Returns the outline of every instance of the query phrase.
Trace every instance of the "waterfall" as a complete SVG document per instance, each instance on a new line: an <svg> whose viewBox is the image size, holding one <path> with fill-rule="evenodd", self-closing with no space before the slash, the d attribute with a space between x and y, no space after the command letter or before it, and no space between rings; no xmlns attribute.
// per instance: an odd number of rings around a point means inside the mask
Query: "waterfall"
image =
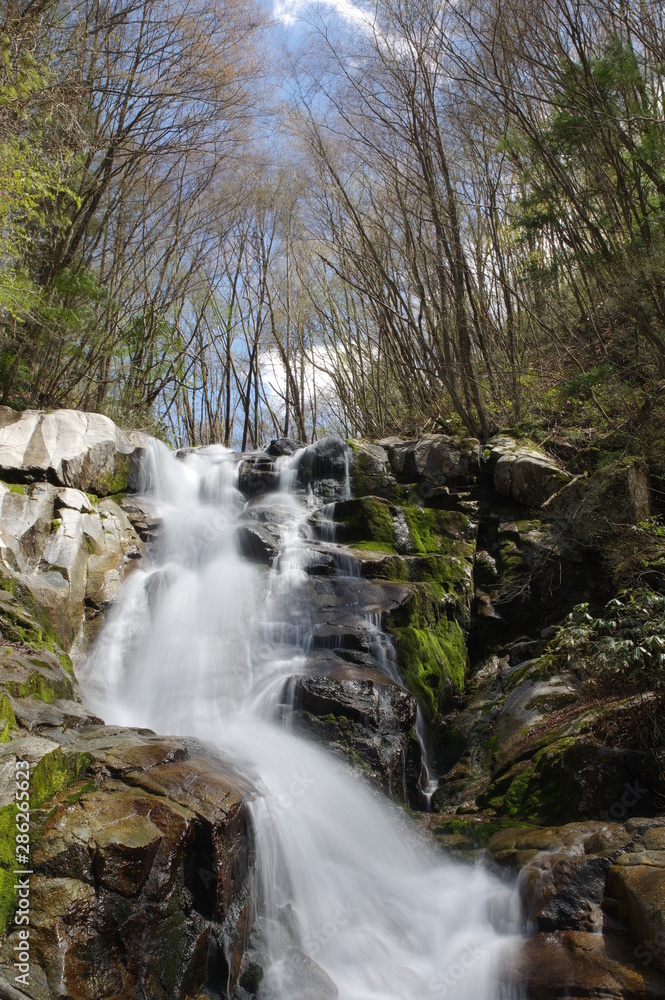
<svg viewBox="0 0 665 1000"><path fill-rule="evenodd" d="M307 573L318 517L315 500L294 492L293 460L281 459L280 490L246 501L237 488L238 455L215 445L176 458L162 446L155 446L147 473L153 503L164 525L152 565L134 571L80 673L85 700L108 723L149 728L164 734L196 737L248 777L256 791L250 809L256 855L258 912L251 948L266 972L259 989L259 1000L325 1000L338 994L341 1000L490 1000L514 995L500 983L516 943L517 907L513 890L483 871L435 856L401 809L363 783L343 762L290 728L286 679L306 671L311 614ZM276 538L280 554L270 569L242 556L241 531L258 524ZM309 956L327 975L313 992L294 984L294 969ZM336 566L354 573L352 561L336 553Z"/></svg>

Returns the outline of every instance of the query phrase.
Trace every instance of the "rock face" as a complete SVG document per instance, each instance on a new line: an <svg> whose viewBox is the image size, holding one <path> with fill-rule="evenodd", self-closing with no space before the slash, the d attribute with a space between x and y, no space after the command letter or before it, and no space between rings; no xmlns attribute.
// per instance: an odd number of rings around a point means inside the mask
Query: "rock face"
<svg viewBox="0 0 665 1000"><path fill-rule="evenodd" d="M472 438L464 439L455 438L440 434L434 435L430 434L413 441L403 441L393 438L378 442L388 453L392 472L399 482L411 482L418 481L463 489L468 489L474 484L480 468L480 445L477 439Z"/></svg>
<svg viewBox="0 0 665 1000"><path fill-rule="evenodd" d="M121 432L110 419L102 415L69 410L60 410L50 413L29 410L19 413L7 407L0 407L0 475L13 481L25 482L42 480L103 496L138 488L141 455L148 443L148 437L137 432Z"/></svg>
<svg viewBox="0 0 665 1000"><path fill-rule="evenodd" d="M61 996L91 1000L103 997L188 997L222 981L235 982L252 920L252 878L244 802L252 791L216 761L207 759L185 742L161 739L148 732L106 727L83 708L69 657L15 596L0 590L0 920L4 929L14 910L14 807L16 759L30 763L31 849L31 950L29 995L38 1000ZM17 928L13 926L0 952L0 975L13 982Z"/></svg>
<svg viewBox="0 0 665 1000"><path fill-rule="evenodd" d="M415 731L417 707L416 699L398 683L377 670L352 666L332 657L325 659L321 657L311 665L317 673L294 677L289 685L288 694L292 703L297 727L327 744L332 751L356 767L370 780L396 801L409 804L415 808L422 807L426 775L423 769L422 748Z"/></svg>
<svg viewBox="0 0 665 1000"><path fill-rule="evenodd" d="M146 552L143 541L152 542L160 525L143 500L107 496L138 486L138 460L148 441L142 435L125 435L103 416L66 412L17 414L0 409L0 462L6 482L0 482L0 922L9 932L0 951L0 980L14 982L18 933L11 920L15 904L15 762L30 763L31 847L30 983L26 994L38 1000L64 995L76 1000L118 997L191 998L225 983L231 991L238 977L253 914L251 857L245 803L252 790L224 767L185 742L162 739L150 733L106 727L83 707L68 650L85 643L102 610L116 598L124 576Z"/></svg>
<svg viewBox="0 0 665 1000"><path fill-rule="evenodd" d="M539 448L520 443L505 435L488 440L484 454L486 467L490 470L494 469L493 477L494 487L498 493L528 507L540 507L558 490L570 482L571 478L555 461Z"/></svg>
<svg viewBox="0 0 665 1000"><path fill-rule="evenodd" d="M142 731L120 730L97 725L76 731L42 730L39 737L21 734L0 749L1 766L13 769L14 759L32 759L33 842L39 841L32 857L31 896L32 921L29 995L38 1000L64 995L81 1000L95 1000L102 997L188 997L221 982L235 983L251 919L251 885L244 801L249 791L234 778L221 776L219 766L189 750L185 743L165 740ZM0 972L13 981L14 947L18 940L16 929L8 934L0 955Z"/></svg>
<svg viewBox="0 0 665 1000"><path fill-rule="evenodd" d="M623 824L599 821L570 824L557 828L512 829L497 833L489 840L489 851L500 864L519 871L519 883L525 914L534 931L519 956L519 977L526 985L528 998L597 997L612 1000L627 998L651 999L665 995L663 918L665 866L665 819L634 819Z"/></svg>
<svg viewBox="0 0 665 1000"><path fill-rule="evenodd" d="M107 417L64 410L48 413L37 411L16 412L0 406L0 478L0 514L0 570L5 588L20 596L68 652L78 638L85 645L95 627L90 624L117 595L125 574L144 551L142 542L115 496L140 486L140 462L149 445L149 438L137 432L123 433ZM150 536L147 522L145 536Z"/></svg>
<svg viewBox="0 0 665 1000"><path fill-rule="evenodd" d="M143 544L121 507L111 498L98 499L79 490L42 483L20 486L0 483L0 571L7 589L24 597L66 650L71 649L84 621L91 621L117 597L124 575L144 552Z"/></svg>

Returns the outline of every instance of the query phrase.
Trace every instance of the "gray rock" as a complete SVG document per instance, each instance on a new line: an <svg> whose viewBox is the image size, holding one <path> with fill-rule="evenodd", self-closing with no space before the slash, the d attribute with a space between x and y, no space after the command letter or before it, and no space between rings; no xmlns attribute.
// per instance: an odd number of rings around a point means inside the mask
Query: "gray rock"
<svg viewBox="0 0 665 1000"><path fill-rule="evenodd" d="M302 453L298 464L297 477L298 484L304 487L322 480L344 480L350 473L353 458L351 448L339 438L332 436L327 436L307 447Z"/></svg>
<svg viewBox="0 0 665 1000"><path fill-rule="evenodd" d="M103 495L125 491L137 482L139 461L150 439L139 432L122 432L109 418L102 415L71 410L60 410L50 413L29 410L20 413L1 406L0 411L0 473L25 481L45 479L58 484Z"/></svg>
<svg viewBox="0 0 665 1000"><path fill-rule="evenodd" d="M271 983L280 983L274 995L287 996L292 1000L337 1000L338 990L331 978L316 962L294 947L288 949L286 956L269 971L266 977L266 1000L270 1000L273 995L271 988Z"/></svg>
<svg viewBox="0 0 665 1000"><path fill-rule="evenodd" d="M255 524L253 525L240 525L236 530L236 537L239 550L244 557L252 561L271 566L279 552L279 538L264 525Z"/></svg>
<svg viewBox="0 0 665 1000"><path fill-rule="evenodd" d="M430 434L414 441L397 441L389 439L382 443L389 455L391 469L397 480L404 482L424 482L431 485L440 486L448 485L459 489L472 487L475 483L480 465L480 444L475 438L461 439L445 435Z"/></svg>
<svg viewBox="0 0 665 1000"><path fill-rule="evenodd" d="M556 492L571 481L572 477L558 466L546 453L534 446L520 443L509 437L495 437L489 441L485 447L485 462L494 469L494 487L498 493L526 506L539 508Z"/></svg>
<svg viewBox="0 0 665 1000"><path fill-rule="evenodd" d="M268 455L274 457L291 456L297 451L306 447L306 443L292 439L282 437L271 441L265 450Z"/></svg>
<svg viewBox="0 0 665 1000"><path fill-rule="evenodd" d="M238 488L246 497L255 498L267 492L274 492L279 488L280 480L279 470L275 459L263 453L245 455L240 462L238 473Z"/></svg>

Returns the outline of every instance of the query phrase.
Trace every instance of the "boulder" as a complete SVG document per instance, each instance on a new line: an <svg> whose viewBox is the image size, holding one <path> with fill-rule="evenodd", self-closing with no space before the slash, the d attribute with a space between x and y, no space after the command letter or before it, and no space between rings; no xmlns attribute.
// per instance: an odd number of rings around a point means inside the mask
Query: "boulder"
<svg viewBox="0 0 665 1000"><path fill-rule="evenodd" d="M367 667L359 668L336 661L319 658L307 666L316 673L295 676L287 682L284 697L293 707L293 719L298 730L325 744L335 754L352 766L361 778L378 787L395 801L417 808L423 808L425 802L424 791L427 781L422 746L414 730L417 708L416 699L399 684L377 671Z"/></svg>
<svg viewBox="0 0 665 1000"><path fill-rule="evenodd" d="M5 578L5 586L22 593L45 614L59 641L67 651L71 650L83 622L86 609L92 617L117 597L126 571L144 554L143 544L121 508L110 498L92 501L85 493L71 488L59 489L48 484L26 485L19 494L0 483L0 514L4 522L0 528L0 572Z"/></svg>
<svg viewBox="0 0 665 1000"><path fill-rule="evenodd" d="M37 1000L63 995L82 1000L109 996L170 998L196 995L224 980L234 988L250 929L252 909L250 857L244 803L250 790L227 773L222 764L200 756L183 742L161 739L148 733L98 725L77 730L51 730L51 738L28 748L29 738L19 736L0 750L0 768L17 755L34 761L31 776L33 839L31 889L30 996ZM0 953L0 975L12 980L17 930L12 926Z"/></svg>
<svg viewBox="0 0 665 1000"><path fill-rule="evenodd" d="M273 439L265 449L266 454L272 457L277 457L290 456L307 446L305 442L298 441L293 439L282 437L283 438Z"/></svg>
<svg viewBox="0 0 665 1000"><path fill-rule="evenodd" d="M146 544L154 542L158 537L162 522L147 498L133 496L122 498L121 507L140 539Z"/></svg>
<svg viewBox="0 0 665 1000"><path fill-rule="evenodd" d="M658 837L653 839L661 850L651 852L646 849L631 856L621 856L609 871L608 888L610 893L619 903L619 914L628 928L633 940L642 953L643 960L648 955L655 968L665 973L665 820L663 826L657 831Z"/></svg>
<svg viewBox="0 0 665 1000"><path fill-rule="evenodd" d="M527 443L518 442L511 437L499 436L488 441L484 450L485 465L493 472L494 489L500 494L528 507L539 508L555 493L571 481L572 477L558 466L556 462L542 450Z"/></svg>
<svg viewBox="0 0 665 1000"><path fill-rule="evenodd" d="M628 1000L656 1000L665 994L665 979L654 969L639 963L631 942L623 935L604 935L578 931L570 931L555 935L538 933L527 940L517 952L512 981L520 984L527 1000Z"/></svg>
<svg viewBox="0 0 665 1000"><path fill-rule="evenodd" d="M247 498L254 498L268 492L273 492L279 489L280 479L278 466L273 458L263 453L244 455L240 462L238 470L238 488Z"/></svg>
<svg viewBox="0 0 665 1000"><path fill-rule="evenodd" d="M272 531L266 526L258 524L252 525L240 525L236 530L236 538L239 551L244 557L252 561L268 566L272 565L279 552L279 537L277 533Z"/></svg>
<svg viewBox="0 0 665 1000"><path fill-rule="evenodd" d="M471 489L475 484L480 465L480 444L476 438L461 439L441 434L428 434L416 440L402 441L395 439L387 439L378 443L388 452L392 473L399 482L419 482L439 486L451 486L457 489Z"/></svg>
<svg viewBox="0 0 665 1000"><path fill-rule="evenodd" d="M116 494L138 489L140 477L140 461L149 441L148 437L138 432L122 432L109 418L99 414L68 410L51 412L27 410L20 413L0 406L0 475L17 482L27 482L43 480L100 495Z"/></svg>
<svg viewBox="0 0 665 1000"><path fill-rule="evenodd" d="M297 469L296 480L301 487L313 486L322 482L331 481L344 489L345 485L350 489L353 454L350 446L335 436L327 436L305 448L300 454Z"/></svg>
<svg viewBox="0 0 665 1000"><path fill-rule="evenodd" d="M359 497L368 495L381 496L392 499L395 493L396 481L392 475L387 451L379 445L360 440L350 439L349 444L353 452L353 470L352 479L354 496Z"/></svg>
<svg viewBox="0 0 665 1000"><path fill-rule="evenodd" d="M290 947L283 958L272 966L262 982L261 993L268 1000L278 997L289 997L289 1000L337 1000L339 990L326 972L313 960L298 949Z"/></svg>

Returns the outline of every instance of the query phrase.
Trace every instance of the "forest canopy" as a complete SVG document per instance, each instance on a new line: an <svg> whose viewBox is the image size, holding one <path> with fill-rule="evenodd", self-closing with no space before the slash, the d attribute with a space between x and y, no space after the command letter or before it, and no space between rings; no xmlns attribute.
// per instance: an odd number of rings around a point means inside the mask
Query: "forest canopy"
<svg viewBox="0 0 665 1000"><path fill-rule="evenodd" d="M360 3L351 23L315 12L298 26L300 44L285 46L283 29L250 0L11 0L0 24L0 402L15 407L74 407L104 412L127 425L147 427L175 444L222 443L247 448L279 434L308 440L328 430L376 438L452 428L484 439L505 425L545 435L633 435L660 416L665 387L665 10L659 1L483 0Z"/></svg>

